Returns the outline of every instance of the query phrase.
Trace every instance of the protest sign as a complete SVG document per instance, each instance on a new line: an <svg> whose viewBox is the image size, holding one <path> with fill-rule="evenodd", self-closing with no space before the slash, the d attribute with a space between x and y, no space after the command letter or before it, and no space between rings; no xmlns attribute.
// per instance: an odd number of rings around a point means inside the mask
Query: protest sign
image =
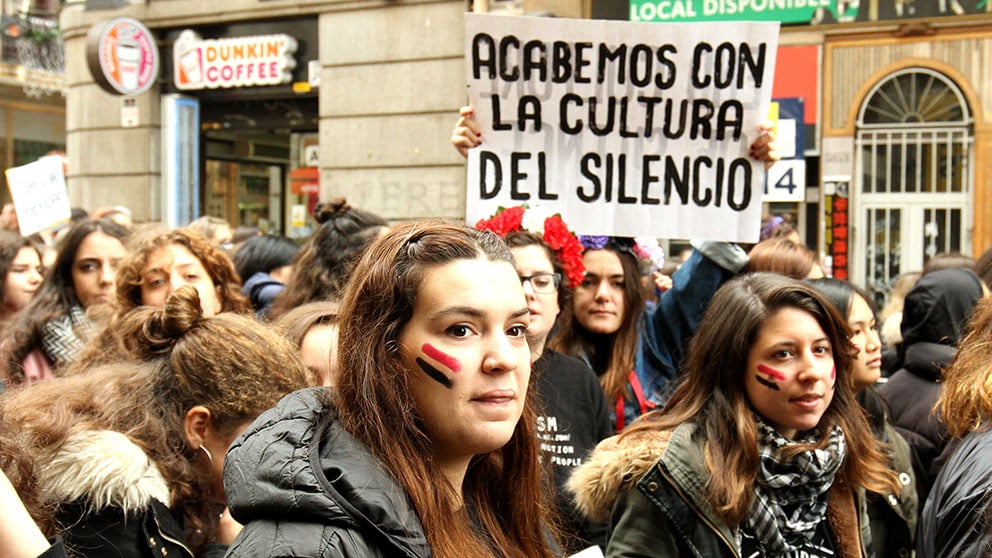
<svg viewBox="0 0 992 558"><path fill-rule="evenodd" d="M28 164L7 169L5 174L17 215L21 234L26 236L69 220L71 215L70 205L63 170L62 156L46 156Z"/></svg>
<svg viewBox="0 0 992 558"><path fill-rule="evenodd" d="M469 151L466 216L470 224L495 212L498 207L527 204L558 212L581 234L757 241L765 167L748 156L749 146L759 136L758 125L766 119L770 100L779 25L773 22L699 23L641 23L465 14L468 95L482 129L483 145Z"/></svg>

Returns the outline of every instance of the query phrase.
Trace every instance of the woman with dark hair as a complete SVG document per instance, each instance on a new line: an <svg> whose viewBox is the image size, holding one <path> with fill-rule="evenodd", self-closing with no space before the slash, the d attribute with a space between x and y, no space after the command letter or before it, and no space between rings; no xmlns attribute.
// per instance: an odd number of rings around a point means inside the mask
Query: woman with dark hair
<svg viewBox="0 0 992 558"><path fill-rule="evenodd" d="M670 557L693 556L866 556L870 534L859 513L861 490L885 494L900 490L894 474L889 470L855 398L850 376L853 353L848 326L811 286L776 274L756 273L732 279L716 293L689 348L686 371L665 408L642 417L619 436L603 442L569 481L581 508L592 517L611 520L606 555Z"/></svg>
<svg viewBox="0 0 992 558"><path fill-rule="evenodd" d="M665 402L671 391L670 381L677 377L685 345L692 336L709 299L720 285L739 271L747 263L747 256L739 246L721 242L695 241L693 254L672 278L672 287L659 295L657 306L646 312L634 239L599 236L580 236L586 249L582 259L586 272L584 280L574 291L572 319L562 321L560 331L551 341L551 347L559 352L580 358L595 371L611 407L617 432L640 415ZM451 143L463 156L483 143L474 107L463 106L452 132ZM770 122L758 126L760 135L749 147L750 156L768 166L780 158Z"/></svg>
<svg viewBox="0 0 992 558"><path fill-rule="evenodd" d="M582 258L586 273L574 292L571 318L561 321L559 333L550 341L553 349L582 359L596 372L611 409L617 433L640 415L665 402L672 391L670 382L677 377L686 345L692 336L711 297L721 285L745 265L748 257L737 245L718 242L695 242L692 256L672 276L672 288L660 294L657 306L645 310L638 263L633 240L626 238L579 236L585 248Z"/></svg>
<svg viewBox="0 0 992 558"><path fill-rule="evenodd" d="M232 258L237 272L243 284L242 291L249 299L256 313L256 317L263 318L276 296L284 290L286 284L291 280L294 270L293 261L300 248L291 238L274 235L261 235L248 238L237 250Z"/></svg>
<svg viewBox="0 0 992 558"><path fill-rule="evenodd" d="M54 526L49 535L60 535L74 556L177 556L190 558L202 554L211 543L230 543L238 527L226 517L219 519L226 503L222 475L227 447L261 411L273 406L282 395L306 386L305 371L293 349L281 336L251 318L228 313L204 317L196 289L186 286L171 294L162 308L142 307L131 312L117 324L135 360L98 365L6 396L0 407L2 441L26 450L37 474L39 492L50 505L48 518Z"/></svg>
<svg viewBox="0 0 992 558"><path fill-rule="evenodd" d="M0 332L15 318L18 313L29 304L42 283L44 269L41 260L41 253L30 240L12 231L0 230L0 289Z"/></svg>
<svg viewBox="0 0 992 558"><path fill-rule="evenodd" d="M810 282L846 320L852 334L850 340L858 352L852 362L851 379L858 401L865 413L874 434L887 456L890 467L897 475L902 487L899 494L867 494L867 507L872 533L872 546L877 557L910 556L914 549L917 520L920 505L917 498L915 478L909 446L904 438L896 431L887 418L888 409L883 398L874 387L881 374L882 354L878 328L877 313L868 294L862 289L849 282L832 278L822 278Z"/></svg>
<svg viewBox="0 0 992 558"><path fill-rule="evenodd" d="M268 311L268 318L273 320L289 310L304 303L321 300L338 300L350 276L355 263L367 246L388 228L388 222L377 215L350 206L344 198L338 198L328 203L320 203L314 208L313 217L320 224L300 250L293 264L296 271L283 292L276 297Z"/></svg>
<svg viewBox="0 0 992 558"><path fill-rule="evenodd" d="M115 295L115 282L118 264L126 254L123 242L129 231L112 221L85 219L72 226L58 245L58 255L52 268L48 270L42 285L31 301L8 327L0 344L0 364L3 368L3 381L9 385L28 383L50 376L78 356L86 341L93 336L95 327L86 312L96 305L113 303Z"/></svg>
<svg viewBox="0 0 992 558"><path fill-rule="evenodd" d="M525 336L529 318L524 292L507 247L496 235L434 221L399 226L374 242L361 258L342 298L338 388L305 390L284 398L275 409L259 418L229 451L225 478L232 514L246 525L227 556L325 556L550 557L545 510L542 506L535 413L530 395L530 353Z"/></svg>

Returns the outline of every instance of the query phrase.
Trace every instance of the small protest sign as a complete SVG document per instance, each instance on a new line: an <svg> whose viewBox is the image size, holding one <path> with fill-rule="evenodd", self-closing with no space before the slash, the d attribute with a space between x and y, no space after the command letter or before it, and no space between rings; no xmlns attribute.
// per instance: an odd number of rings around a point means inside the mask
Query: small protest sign
<svg viewBox="0 0 992 558"><path fill-rule="evenodd" d="M764 164L749 157L749 145L759 137L759 124L766 120L770 102L779 24L774 22L696 23L641 23L465 14L468 95L482 129L483 145L469 152L466 216L470 223L493 214L501 206L529 204L559 212L577 232L585 234L756 241L759 231Z"/></svg>
<svg viewBox="0 0 992 558"><path fill-rule="evenodd" d="M62 156L46 156L28 164L7 169L5 174L14 205L17 213L21 234L26 236L70 220L71 212L64 174Z"/></svg>

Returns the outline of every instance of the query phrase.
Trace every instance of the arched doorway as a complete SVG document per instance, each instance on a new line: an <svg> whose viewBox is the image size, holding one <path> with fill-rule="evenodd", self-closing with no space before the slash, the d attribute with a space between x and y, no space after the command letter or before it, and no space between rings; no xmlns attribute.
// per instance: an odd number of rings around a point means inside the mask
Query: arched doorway
<svg viewBox="0 0 992 558"><path fill-rule="evenodd" d="M961 90L946 76L928 68L907 68L887 76L869 92L859 112L857 124L854 214L858 241L852 263L853 279L874 293L887 293L900 273L920 270L930 256L948 252L971 253L971 206L973 178L971 114Z"/></svg>

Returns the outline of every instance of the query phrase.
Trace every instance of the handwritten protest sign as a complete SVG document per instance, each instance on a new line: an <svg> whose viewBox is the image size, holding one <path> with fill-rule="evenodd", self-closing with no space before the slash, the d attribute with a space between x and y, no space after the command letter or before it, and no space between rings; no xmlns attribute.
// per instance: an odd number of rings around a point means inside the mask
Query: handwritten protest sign
<svg viewBox="0 0 992 558"><path fill-rule="evenodd" d="M759 233L764 166L748 156L749 145L759 136L758 125L766 119L770 99L779 25L773 22L699 23L639 23L465 14L468 94L483 132L483 144L469 153L466 216L470 223L490 215L501 206L529 204L559 212L578 233L591 234L755 241Z"/></svg>
<svg viewBox="0 0 992 558"><path fill-rule="evenodd" d="M61 156L47 156L28 164L7 169L5 174L15 208L17 213L21 234L26 236L69 220L71 212L63 170L63 162Z"/></svg>

